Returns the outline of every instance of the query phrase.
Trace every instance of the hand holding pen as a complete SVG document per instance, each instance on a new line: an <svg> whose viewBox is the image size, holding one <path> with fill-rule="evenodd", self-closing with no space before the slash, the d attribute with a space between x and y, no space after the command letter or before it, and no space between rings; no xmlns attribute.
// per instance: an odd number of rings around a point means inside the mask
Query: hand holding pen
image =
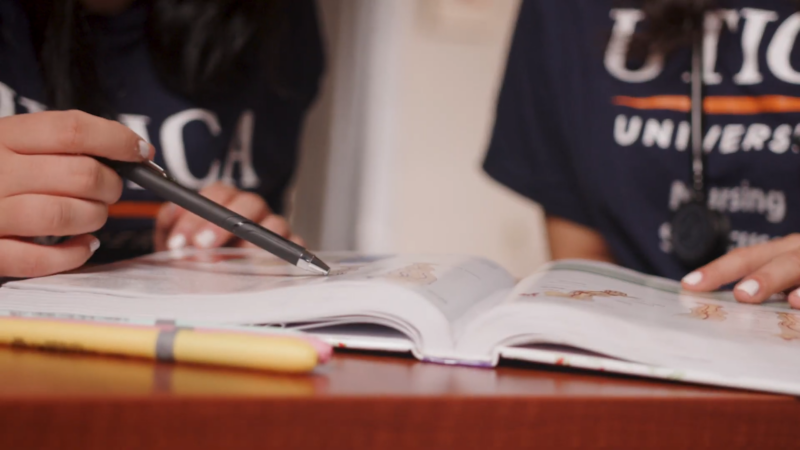
<svg viewBox="0 0 800 450"><path fill-rule="evenodd" d="M84 264L101 243L91 234L103 226L108 215L108 206L119 200L124 182L113 170L97 161L92 156L139 163L152 159L155 150L131 130L119 123L75 111L55 111L0 117L0 277L36 277L74 269ZM32 239L38 236L73 236L61 244L50 246L36 244Z"/></svg>
<svg viewBox="0 0 800 450"><path fill-rule="evenodd" d="M143 164L153 159L154 149L134 132L120 123L76 111L49 111L0 118L0 277L22 278L44 276L77 268L84 264L101 244L92 234L103 226L108 216L108 207L120 198L124 186L121 177L108 166L99 162L97 158L126 162L129 170L153 181L151 174L158 174ZM283 258L317 273L326 273L326 266L303 248L235 214L220 222L224 228L245 239L279 252ZM204 209L226 214L230 211L184 188L174 188L169 191L182 191L181 199ZM65 242L50 247L32 242L36 236L73 236ZM168 184L163 174L159 175L164 181L155 181L160 185Z"/></svg>

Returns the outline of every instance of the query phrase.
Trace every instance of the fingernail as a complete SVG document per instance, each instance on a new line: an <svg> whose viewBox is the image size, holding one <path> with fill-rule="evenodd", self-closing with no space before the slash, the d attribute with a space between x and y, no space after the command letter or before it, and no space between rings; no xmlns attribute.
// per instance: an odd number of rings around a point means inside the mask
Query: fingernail
<svg viewBox="0 0 800 450"><path fill-rule="evenodd" d="M739 290L744 292L751 296L755 296L758 292L760 288L759 284L756 280L747 280L743 282L736 286L735 290Z"/></svg>
<svg viewBox="0 0 800 450"><path fill-rule="evenodd" d="M150 146L147 142L143 140L139 140L138 145L139 152L143 159L149 159L150 155Z"/></svg>
<svg viewBox="0 0 800 450"><path fill-rule="evenodd" d="M100 239L94 238L90 241L89 246L91 253L93 253L97 251L101 244L99 240Z"/></svg>
<svg viewBox="0 0 800 450"><path fill-rule="evenodd" d="M194 241L197 246L201 248L209 248L213 245L216 240L216 234L211 230L207 230L209 229L203 231L195 236Z"/></svg>
<svg viewBox="0 0 800 450"><path fill-rule="evenodd" d="M703 277L702 273L698 271L694 271L686 275L682 280L683 283L693 286L698 284L698 283L702 281Z"/></svg>
<svg viewBox="0 0 800 450"><path fill-rule="evenodd" d="M167 243L167 247L171 250L177 250L181 249L185 247L187 242L185 236L182 234L176 234L169 239Z"/></svg>

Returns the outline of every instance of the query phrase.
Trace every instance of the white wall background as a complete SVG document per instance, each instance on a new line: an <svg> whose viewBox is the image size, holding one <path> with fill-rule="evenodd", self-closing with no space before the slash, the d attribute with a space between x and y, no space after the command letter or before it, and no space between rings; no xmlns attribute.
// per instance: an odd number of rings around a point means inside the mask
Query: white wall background
<svg viewBox="0 0 800 450"><path fill-rule="evenodd" d="M353 249L368 252L433 253L475 254L490 257L519 276L529 273L547 259L540 212L535 205L491 181L480 168L491 131L495 102L519 0L319 0L329 41L329 68L325 89L306 130L304 156L297 182L293 223L316 249Z"/></svg>

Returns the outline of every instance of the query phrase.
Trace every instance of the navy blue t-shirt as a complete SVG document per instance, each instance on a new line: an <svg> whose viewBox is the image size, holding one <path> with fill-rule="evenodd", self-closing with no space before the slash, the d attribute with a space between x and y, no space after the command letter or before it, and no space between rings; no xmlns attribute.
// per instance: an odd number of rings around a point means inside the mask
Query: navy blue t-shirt
<svg viewBox="0 0 800 450"><path fill-rule="evenodd" d="M241 189L260 194L275 212L282 211L284 192L295 168L299 135L304 117L316 93L323 66L322 48L314 0L292 0L288 9L291 15L286 22L287 36L282 37L280 53L291 57L280 59L282 73L291 75L282 77L278 84L271 82L266 74L253 76L248 84L220 99L199 104L167 89L159 79L151 61L145 36L149 2L139 1L121 15L110 17L90 17L89 22L97 47L97 68L101 82L100 88L116 113L116 118L156 147L155 161L185 186L198 190L216 181L228 182ZM0 0L0 116L47 110L43 81L31 42L26 17L17 0ZM108 224L96 234L102 243L97 259L103 260L127 257L151 251L153 219L161 200L149 192L128 183L119 204L111 206Z"/></svg>
<svg viewBox="0 0 800 450"><path fill-rule="evenodd" d="M690 170L689 93L690 49L679 50L665 58L655 54L638 63L627 55L630 33L643 28L643 13L635 9L614 9L612 0L525 0L521 7L498 104L495 128L483 168L495 179L541 205L546 212L589 227L603 235L618 264L648 273L679 279L686 271L671 252L669 219L675 210L691 196ZM791 140L800 133L800 16L795 3L787 0L735 0L721 2L724 9L707 16L705 42L706 123L704 132L709 207L729 215L731 247L746 246L800 231L800 150Z"/></svg>

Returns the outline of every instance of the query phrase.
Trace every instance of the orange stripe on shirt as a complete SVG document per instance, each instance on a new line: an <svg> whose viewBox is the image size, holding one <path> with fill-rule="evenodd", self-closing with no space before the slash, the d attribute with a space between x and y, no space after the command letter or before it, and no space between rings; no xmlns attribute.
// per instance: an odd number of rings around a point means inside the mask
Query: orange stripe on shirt
<svg viewBox="0 0 800 450"><path fill-rule="evenodd" d="M796 97L773 95L752 97L718 96L709 96L704 99L704 110L707 114L720 115L750 115L764 113L793 113L800 112L800 98ZM689 112L691 104L690 98L686 96L662 95L664 96L641 97L615 96L612 100L613 104L641 110L665 110L683 112Z"/></svg>
<svg viewBox="0 0 800 450"><path fill-rule="evenodd" d="M109 206L109 217L116 218L148 219L152 219L156 217L163 203L159 202L145 202L123 201Z"/></svg>

